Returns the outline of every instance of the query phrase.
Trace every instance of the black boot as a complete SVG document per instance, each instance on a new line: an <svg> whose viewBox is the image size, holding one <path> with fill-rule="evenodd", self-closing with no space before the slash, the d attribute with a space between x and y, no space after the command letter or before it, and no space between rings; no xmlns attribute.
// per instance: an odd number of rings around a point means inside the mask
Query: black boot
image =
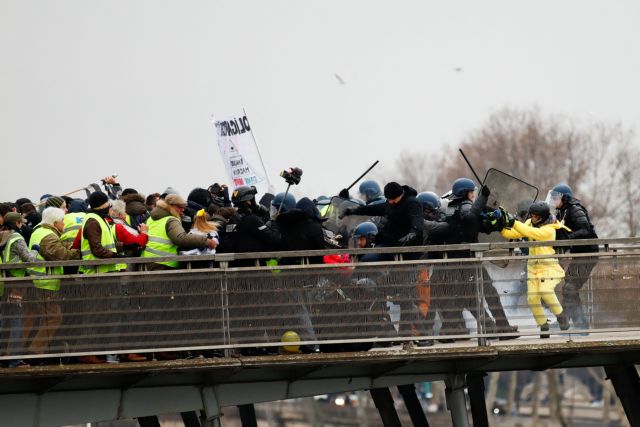
<svg viewBox="0 0 640 427"><path fill-rule="evenodd" d="M500 333L508 333L510 334L519 332L518 331L518 327L514 325L506 325L504 326L499 326L497 330L499 334ZM499 340L510 340L519 338L519 335L512 335L510 336L501 336L500 335Z"/></svg>
<svg viewBox="0 0 640 427"><path fill-rule="evenodd" d="M564 312L556 316L559 326L562 331L568 330L570 326L568 318L565 316Z"/></svg>
<svg viewBox="0 0 640 427"><path fill-rule="evenodd" d="M540 329L541 333L540 338L543 339L548 339L550 336L548 332L549 332L549 326L548 322L546 322L542 325L540 325Z"/></svg>

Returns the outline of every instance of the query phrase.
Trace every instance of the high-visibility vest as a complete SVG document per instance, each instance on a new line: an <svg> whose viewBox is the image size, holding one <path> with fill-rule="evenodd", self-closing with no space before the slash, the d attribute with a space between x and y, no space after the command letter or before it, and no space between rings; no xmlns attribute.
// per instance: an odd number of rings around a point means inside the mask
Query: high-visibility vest
<svg viewBox="0 0 640 427"><path fill-rule="evenodd" d="M12 244L18 240L25 240L18 232L14 232L6 243L4 250L0 254L0 263L18 263L22 261L18 258L10 258L10 253ZM12 269L8 271L8 275L14 277L24 277L26 273L26 269ZM4 296L4 290L5 286L4 282L0 278L0 296Z"/></svg>
<svg viewBox="0 0 640 427"><path fill-rule="evenodd" d="M114 236L112 229L103 218L93 213L88 213L85 218L85 225L89 219L93 219L97 221L101 229L101 245L106 249L116 254L116 246ZM118 270L115 264L103 264L105 265L82 266L82 272L86 274L105 273ZM84 229L81 236L81 254L83 260L94 260L99 259L92 252L90 248L89 242L84 236Z"/></svg>
<svg viewBox="0 0 640 427"><path fill-rule="evenodd" d="M69 241L73 242L76 237L78 232L81 228L85 220L86 213L82 212L76 213L69 213L65 214L64 219L64 231L60 237L61 241L65 242Z"/></svg>
<svg viewBox="0 0 640 427"><path fill-rule="evenodd" d="M166 225L169 220L175 217L167 216L155 221L151 218L147 219L148 231L148 239L147 244L140 257L142 257L176 256L178 252L178 247L169 238L166 231ZM160 264L175 268L180 264L176 261L169 261L167 262L157 262Z"/></svg>
<svg viewBox="0 0 640 427"><path fill-rule="evenodd" d="M38 225L32 234L29 243L29 249L32 250L35 245L39 246L42 240L47 236L51 234L55 234L54 231ZM34 277L54 274L55 275L59 275L63 274L63 267L32 267L27 269L29 275ZM52 291L58 291L60 288L60 279L41 279L39 280L33 280L35 287ZM37 261L46 261L38 252L37 257Z"/></svg>
<svg viewBox="0 0 640 427"><path fill-rule="evenodd" d="M9 264L18 263L22 261L18 257L10 258L11 254L11 248L14 243L19 240L24 240L23 236L16 232L13 232L9 238L2 253L2 262ZM24 277L26 274L26 269L12 269L8 271L11 277Z"/></svg>

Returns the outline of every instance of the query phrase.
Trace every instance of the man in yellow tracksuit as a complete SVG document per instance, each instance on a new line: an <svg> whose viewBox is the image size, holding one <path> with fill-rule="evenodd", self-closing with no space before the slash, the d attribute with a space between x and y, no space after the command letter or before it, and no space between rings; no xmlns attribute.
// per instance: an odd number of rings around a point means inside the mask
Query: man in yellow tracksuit
<svg viewBox="0 0 640 427"><path fill-rule="evenodd" d="M570 327L568 320L564 314L563 309L555 293L555 288L564 278L565 274L557 258L545 258L543 259L529 259L527 265L527 291L528 303L535 319L542 333L540 338L548 338L549 325L543 309L541 302L546 304L557 319L561 330L566 330ZM555 241L556 229L567 228L557 221L555 217L551 215L549 206L543 201L533 202L529 210L530 219L523 222L511 220L507 227L500 233L507 239L519 239L526 238L533 241ZM530 247L530 256L555 254L555 249L551 246Z"/></svg>

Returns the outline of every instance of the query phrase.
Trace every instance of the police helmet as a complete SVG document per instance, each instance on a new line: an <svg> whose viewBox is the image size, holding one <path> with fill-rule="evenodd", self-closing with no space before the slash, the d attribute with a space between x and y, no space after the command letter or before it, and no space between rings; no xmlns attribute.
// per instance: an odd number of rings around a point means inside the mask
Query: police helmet
<svg viewBox="0 0 640 427"><path fill-rule="evenodd" d="M276 194L270 204L276 209L280 209L281 212L285 212L294 208L296 204L296 200L294 196L290 193L286 193L286 198L284 192ZM282 208L279 206L282 205Z"/></svg>
<svg viewBox="0 0 640 427"><path fill-rule="evenodd" d="M433 192L421 192L415 197L421 204L423 209L438 210L441 206L440 198Z"/></svg>
<svg viewBox="0 0 640 427"><path fill-rule="evenodd" d="M254 200L257 193L257 189L253 186L241 186L236 188L233 192L232 197L232 201L234 205L238 205L239 203L247 201Z"/></svg>
<svg viewBox="0 0 640 427"><path fill-rule="evenodd" d="M359 192L363 195L365 202L369 202L381 196L382 192L380 185L376 181L368 180L361 183L359 187Z"/></svg>
<svg viewBox="0 0 640 427"><path fill-rule="evenodd" d="M364 247L368 247L372 246L378 233L378 229L376 225L370 221L366 221L358 225L353 232L351 241L349 245L355 248ZM360 241L361 237L365 239L364 246L360 246Z"/></svg>
<svg viewBox="0 0 640 427"><path fill-rule="evenodd" d="M373 222L367 221L358 225L355 229L353 233L353 237L362 237L360 236L369 237L375 237L378 233L378 228Z"/></svg>
<svg viewBox="0 0 640 427"><path fill-rule="evenodd" d="M574 196L572 190L570 186L566 184L558 184L551 190L553 191L572 198Z"/></svg>
<svg viewBox="0 0 640 427"><path fill-rule="evenodd" d="M476 186L473 180L466 178L458 178L453 183L451 192L453 198L462 198L466 197L467 193L476 189Z"/></svg>
<svg viewBox="0 0 640 427"><path fill-rule="evenodd" d="M531 204L529 211L529 215L538 215L541 219L537 224L546 222L549 218L551 214L549 205L543 201L536 201Z"/></svg>

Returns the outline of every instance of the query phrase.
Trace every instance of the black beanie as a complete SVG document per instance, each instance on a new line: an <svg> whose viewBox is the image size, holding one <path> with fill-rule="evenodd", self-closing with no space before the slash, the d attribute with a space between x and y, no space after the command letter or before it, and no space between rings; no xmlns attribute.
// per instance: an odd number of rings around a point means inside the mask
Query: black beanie
<svg viewBox="0 0 640 427"><path fill-rule="evenodd" d="M109 200L108 196L104 193L100 191L97 191L89 195L88 201L91 209L96 209L105 203Z"/></svg>
<svg viewBox="0 0 640 427"><path fill-rule="evenodd" d="M401 185L396 182L390 182L385 185L384 190L384 194L385 198L390 199L394 199L404 194L404 192Z"/></svg>

